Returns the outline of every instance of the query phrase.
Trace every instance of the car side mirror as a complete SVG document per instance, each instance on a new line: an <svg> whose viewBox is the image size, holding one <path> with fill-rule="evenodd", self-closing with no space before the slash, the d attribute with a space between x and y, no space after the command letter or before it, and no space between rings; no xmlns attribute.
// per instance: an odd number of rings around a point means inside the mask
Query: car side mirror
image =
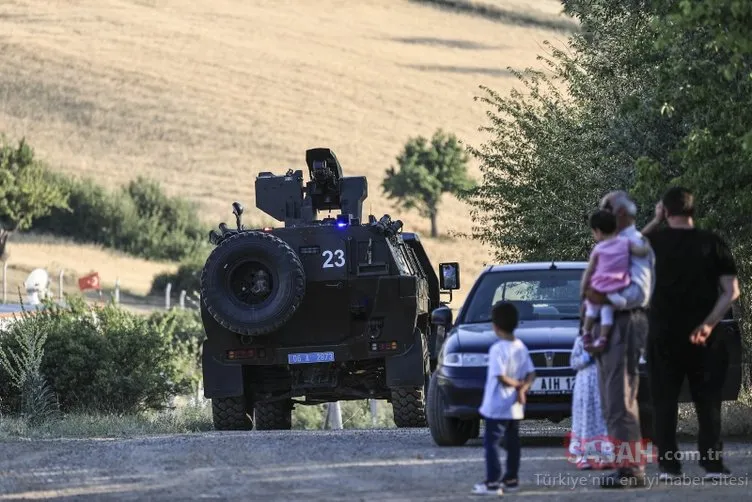
<svg viewBox="0 0 752 502"><path fill-rule="evenodd" d="M452 309L447 306L442 306L433 310L431 314L431 323L438 326L447 327L451 326L453 319Z"/></svg>
<svg viewBox="0 0 752 502"><path fill-rule="evenodd" d="M439 268L440 288L443 290L456 290L460 288L460 268L458 262L453 262L451 263L440 263Z"/></svg>

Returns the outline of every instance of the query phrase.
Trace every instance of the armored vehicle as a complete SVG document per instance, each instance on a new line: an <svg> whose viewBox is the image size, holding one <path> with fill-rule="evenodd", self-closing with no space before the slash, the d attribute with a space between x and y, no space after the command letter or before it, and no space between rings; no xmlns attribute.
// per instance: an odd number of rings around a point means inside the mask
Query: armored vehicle
<svg viewBox="0 0 752 502"><path fill-rule="evenodd" d="M449 272L437 275L417 234L402 232L402 222L387 215L362 221L362 205L368 194L366 177L343 177L340 164L331 149L317 148L305 151L310 180L304 183L302 169L279 176L268 172L259 173L255 183L257 208L283 224L277 228L246 229L242 222L243 206L234 202L235 229L222 222L209 236L215 247L207 259L201 275L201 316L206 335L202 356L205 396L212 399L214 427L221 430L256 429L289 429L294 404L311 405L342 400L379 399L391 402L397 427L426 427L425 396L438 349L429 313L444 303L439 300L447 276L452 290L459 288L459 269L455 263L441 265Z"/></svg>

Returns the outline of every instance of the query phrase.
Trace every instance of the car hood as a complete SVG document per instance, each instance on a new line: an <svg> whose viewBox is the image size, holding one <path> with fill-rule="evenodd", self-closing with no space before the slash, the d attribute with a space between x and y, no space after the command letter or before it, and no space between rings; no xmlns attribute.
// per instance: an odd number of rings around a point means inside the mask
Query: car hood
<svg viewBox="0 0 752 502"><path fill-rule="evenodd" d="M527 346L528 350L541 349L571 349L579 330L579 321L553 321L548 320L544 321L521 321L514 334ZM491 323L480 323L478 324L464 324L457 327L455 333L458 349L464 352L487 352L491 345L499 339L493 331Z"/></svg>

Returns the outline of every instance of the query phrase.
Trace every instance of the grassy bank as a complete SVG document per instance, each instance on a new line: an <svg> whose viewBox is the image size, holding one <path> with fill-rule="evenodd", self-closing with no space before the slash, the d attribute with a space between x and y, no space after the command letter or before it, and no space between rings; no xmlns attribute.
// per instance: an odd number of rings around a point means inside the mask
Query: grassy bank
<svg viewBox="0 0 752 502"><path fill-rule="evenodd" d="M171 410L130 415L112 415L92 413L64 414L33 428L21 418L10 416L0 416L0 440L20 439L97 438L127 438L150 435L199 433L213 431L211 407L207 402L200 406L184 405ZM341 402L343 429L394 428L391 406L383 401L379 401L378 416L374 427L367 401ZM724 437L752 438L752 423L748 418L752 412L749 397L739 401L724 403L722 415ZM298 406L293 413L293 430L322 430L326 414L325 406ZM697 434L697 422L692 404L680 404L678 432L682 438L694 438ZM567 428L571 422L567 420L559 424Z"/></svg>
<svg viewBox="0 0 752 502"><path fill-rule="evenodd" d="M207 401L200 405L182 405L170 410L121 415L96 413L75 413L61 414L37 426L32 426L24 420L16 416L0 416L0 440L17 438L40 439L71 438L125 438L148 435L200 433L214 430L212 425L211 406ZM343 429L366 429L374 427L371 417L368 401L350 401L341 403ZM318 430L323 429L326 412L324 405L315 406L297 406L293 413L293 429L302 430ZM380 400L375 428L394 428L391 405Z"/></svg>

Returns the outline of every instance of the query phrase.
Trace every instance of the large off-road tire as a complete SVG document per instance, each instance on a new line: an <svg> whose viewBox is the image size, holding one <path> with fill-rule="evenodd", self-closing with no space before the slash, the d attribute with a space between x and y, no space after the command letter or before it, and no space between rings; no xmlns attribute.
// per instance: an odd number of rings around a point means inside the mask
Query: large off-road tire
<svg viewBox="0 0 752 502"><path fill-rule="evenodd" d="M430 376L430 356L426 338L420 331L416 329L416 341L422 344L423 362L424 385L420 387L404 388L392 389L391 393L394 422L398 428L418 428L427 426L426 409L426 398Z"/></svg>
<svg viewBox="0 0 752 502"><path fill-rule="evenodd" d="M253 427L253 422L249 414L249 410L246 399L243 395L238 397L220 398L212 398L212 411L213 423L215 430L251 430Z"/></svg>
<svg viewBox="0 0 752 502"><path fill-rule="evenodd" d="M463 420L451 417L444 416L444 401L438 386L437 375L434 373L431 378L428 391L427 408L427 414L429 430L435 442L439 446L462 446L473 436L474 430L474 421L470 420Z"/></svg>
<svg viewBox="0 0 752 502"><path fill-rule="evenodd" d="M255 426L256 430L290 430L292 423L292 402L289 400L283 400L281 401L274 401L266 403L259 402L255 404Z"/></svg>
<svg viewBox="0 0 752 502"><path fill-rule="evenodd" d="M208 257L201 275L201 298L208 311L217 323L236 333L252 336L264 335L279 329L293 316L303 299L305 292L305 273L299 257L289 245L274 235L257 231L246 231L232 235L221 241ZM265 280L257 280L261 276Z"/></svg>

